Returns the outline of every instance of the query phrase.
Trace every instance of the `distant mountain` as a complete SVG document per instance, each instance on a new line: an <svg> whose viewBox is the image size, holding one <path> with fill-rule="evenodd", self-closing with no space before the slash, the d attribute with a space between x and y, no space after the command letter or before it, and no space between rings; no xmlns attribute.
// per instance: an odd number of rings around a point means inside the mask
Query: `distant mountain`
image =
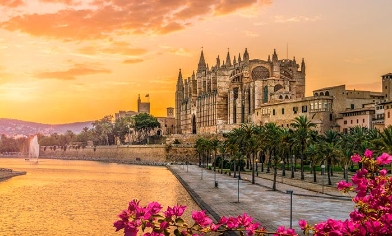
<svg viewBox="0 0 392 236"><path fill-rule="evenodd" d="M10 136L17 135L31 135L39 133L46 134L50 134L54 133L63 134L68 130L70 130L75 133L80 133L84 127L92 128L91 123L94 121L79 122L63 124L58 124L54 125L50 124L45 124L25 121L13 119L0 118L0 135L5 134Z"/></svg>

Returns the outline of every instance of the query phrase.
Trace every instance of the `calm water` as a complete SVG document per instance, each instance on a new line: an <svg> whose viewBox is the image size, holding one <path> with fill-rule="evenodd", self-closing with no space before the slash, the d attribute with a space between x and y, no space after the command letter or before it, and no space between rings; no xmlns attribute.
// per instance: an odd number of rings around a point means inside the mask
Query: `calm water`
<svg viewBox="0 0 392 236"><path fill-rule="evenodd" d="M0 235L71 235L75 236L82 235L124 235L119 232L115 233L112 224L117 219L117 214L127 207L129 201L135 198L140 199L143 204L153 201L159 201L164 207L180 204L188 206L185 214L189 216L192 209L200 209L175 177L164 167L126 165L85 161L72 161L45 159L41 159L38 164L24 160L24 158L0 158L0 167L13 169L17 171L27 171L26 175L14 177L0 182Z"/></svg>

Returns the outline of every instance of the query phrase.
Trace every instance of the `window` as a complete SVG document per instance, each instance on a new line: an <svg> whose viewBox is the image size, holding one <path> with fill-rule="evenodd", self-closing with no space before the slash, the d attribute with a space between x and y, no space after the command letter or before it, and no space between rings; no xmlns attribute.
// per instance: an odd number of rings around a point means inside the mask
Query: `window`
<svg viewBox="0 0 392 236"><path fill-rule="evenodd" d="M344 124L347 124L347 120L344 120Z"/></svg>
<svg viewBox="0 0 392 236"><path fill-rule="evenodd" d="M390 118L390 112L388 110L387 117L388 118Z"/></svg>
<svg viewBox="0 0 392 236"><path fill-rule="evenodd" d="M354 109L354 104L351 104L351 109Z"/></svg>
<svg viewBox="0 0 392 236"><path fill-rule="evenodd" d="M282 114L284 114L284 108L282 108Z"/></svg>
<svg viewBox="0 0 392 236"><path fill-rule="evenodd" d="M295 115L296 113L297 115L298 107L293 107L293 111Z"/></svg>
<svg viewBox="0 0 392 236"><path fill-rule="evenodd" d="M357 118L357 123L358 125L359 121Z"/></svg>
<svg viewBox="0 0 392 236"><path fill-rule="evenodd" d="M333 117L331 113L329 116L329 120L332 121L333 119Z"/></svg>
<svg viewBox="0 0 392 236"><path fill-rule="evenodd" d="M363 119L363 123L365 123L365 119Z"/></svg>
<svg viewBox="0 0 392 236"><path fill-rule="evenodd" d="M257 114L258 117L258 112L256 112Z"/></svg>
<svg viewBox="0 0 392 236"><path fill-rule="evenodd" d="M302 106L302 113L306 113L307 111L307 106L305 105L306 106Z"/></svg>
<svg viewBox="0 0 392 236"><path fill-rule="evenodd" d="M387 89L387 86L385 86L385 89Z"/></svg>
<svg viewBox="0 0 392 236"><path fill-rule="evenodd" d="M275 109L273 109L273 115L275 115Z"/></svg>
<svg viewBox="0 0 392 236"><path fill-rule="evenodd" d="M351 124L353 124L353 120L351 120Z"/></svg>
<svg viewBox="0 0 392 236"><path fill-rule="evenodd" d="M343 131L343 133L347 134L348 133L348 129L346 128L344 128Z"/></svg>

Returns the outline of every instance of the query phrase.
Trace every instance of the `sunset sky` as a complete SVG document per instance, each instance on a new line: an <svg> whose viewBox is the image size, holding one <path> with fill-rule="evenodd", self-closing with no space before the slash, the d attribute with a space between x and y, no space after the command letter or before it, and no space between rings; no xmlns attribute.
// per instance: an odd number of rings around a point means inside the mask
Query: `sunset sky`
<svg viewBox="0 0 392 236"><path fill-rule="evenodd" d="M216 57L225 58L228 48L232 56L236 56L247 48L251 59L266 59L276 49L279 59L296 57L297 63L304 57L306 65L306 96L310 95L311 91L323 87L346 84L348 89L381 91L381 75L392 72L392 0L365 0L284 0L177 0L0 0L0 118L10 118L52 124L95 120L122 110L135 110L138 93L146 101L145 95L150 94L151 109L154 116L165 116L167 107L174 107L174 93L179 68L185 77L190 76L197 66L202 47L207 63L214 65Z"/></svg>

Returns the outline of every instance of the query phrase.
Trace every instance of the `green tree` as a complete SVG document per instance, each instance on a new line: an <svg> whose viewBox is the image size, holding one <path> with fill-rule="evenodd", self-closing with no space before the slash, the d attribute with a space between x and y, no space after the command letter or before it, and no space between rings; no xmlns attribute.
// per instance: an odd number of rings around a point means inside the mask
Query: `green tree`
<svg viewBox="0 0 392 236"><path fill-rule="evenodd" d="M300 151L301 165L301 180L304 180L304 152L307 145L308 140L312 130L317 125L308 120L306 116L299 116L294 118L293 122L291 123L291 127L293 127L294 131L294 141L298 146Z"/></svg>

